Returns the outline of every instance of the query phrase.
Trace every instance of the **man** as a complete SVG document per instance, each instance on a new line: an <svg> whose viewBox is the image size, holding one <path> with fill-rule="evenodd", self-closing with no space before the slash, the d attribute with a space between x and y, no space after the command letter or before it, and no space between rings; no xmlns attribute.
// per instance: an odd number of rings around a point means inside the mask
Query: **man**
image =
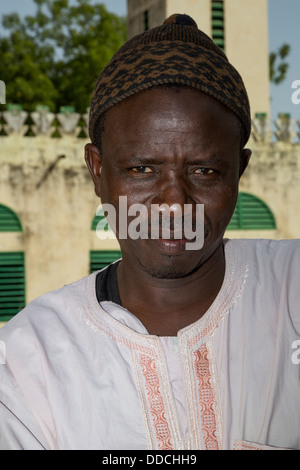
<svg viewBox="0 0 300 470"><path fill-rule="evenodd" d="M224 241L223 236L235 208L240 178L249 163L251 151L243 149L249 137L251 124L249 103L242 79L221 51L187 15L172 15L162 26L135 37L123 46L100 75L91 102L90 125L91 144L86 145L85 158L101 202L115 208L118 221L123 214L119 200L126 195L127 228L133 219L130 210L136 204L147 209L146 237L121 236L120 222L115 228L122 252L122 260L73 284L35 300L1 330L0 339L5 345L7 363L0 366L0 449L153 449L158 450L209 449L300 449L299 366L292 361L293 345L300 335L299 292L300 257L298 241L245 240ZM186 208L190 211L193 229L197 226L197 210L204 205L204 246L187 249L188 238L184 232L178 239L175 232ZM152 208L174 208L170 222L170 237L162 234L163 217L159 218L159 236L152 238Z"/></svg>

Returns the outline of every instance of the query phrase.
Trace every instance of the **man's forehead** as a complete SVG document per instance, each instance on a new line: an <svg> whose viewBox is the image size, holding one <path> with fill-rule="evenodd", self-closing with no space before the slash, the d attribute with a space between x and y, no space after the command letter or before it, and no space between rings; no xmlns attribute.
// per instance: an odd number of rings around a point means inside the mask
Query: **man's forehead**
<svg viewBox="0 0 300 470"><path fill-rule="evenodd" d="M165 85L151 88L136 94L113 106L106 114L106 126L116 125L115 127L125 126L133 123L138 130L139 124L147 120L155 118L157 126L161 126L162 118L168 122L169 128L177 129L183 119L190 123L191 125L195 122L207 123L212 122L216 128L222 119L228 121L231 127L239 132L242 124L238 117L227 107L212 97L198 90L184 86L163 86Z"/></svg>
<svg viewBox="0 0 300 470"><path fill-rule="evenodd" d="M136 156L160 154L165 151L170 153L175 152L185 153L214 155L215 151L219 151L240 143L241 133L241 123L234 113L216 100L203 93L187 87L182 87L180 91L164 87L156 87L137 94L112 107L107 113L103 138L103 150L105 154L110 150L121 155L125 152Z"/></svg>

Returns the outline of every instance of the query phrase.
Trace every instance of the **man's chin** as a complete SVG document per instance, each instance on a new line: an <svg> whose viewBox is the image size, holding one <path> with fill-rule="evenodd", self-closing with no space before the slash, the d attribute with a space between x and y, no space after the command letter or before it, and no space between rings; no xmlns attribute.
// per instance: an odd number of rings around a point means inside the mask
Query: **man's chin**
<svg viewBox="0 0 300 470"><path fill-rule="evenodd" d="M149 265L148 267L143 269L152 277L158 279L179 279L185 277L190 273L179 268L177 269L168 267L164 267L154 268L149 269Z"/></svg>
<svg viewBox="0 0 300 470"><path fill-rule="evenodd" d="M186 277L196 272L209 255L209 241L211 233L208 229L205 233L205 239L202 248L197 250L186 250L184 246L176 247L171 246L164 247L164 243L162 248L159 240L136 240L131 248L134 255L128 256L129 261L135 259L135 264L137 263L142 270L150 276L157 279L178 279ZM129 253L128 247L124 247L123 240L119 240L124 257L125 252ZM167 240L165 244L168 245ZM122 249L122 244L124 249Z"/></svg>
<svg viewBox="0 0 300 470"><path fill-rule="evenodd" d="M145 261L139 257L138 262L143 270L152 277L158 279L178 279L183 278L191 274L197 270L199 266L199 262L195 264L195 257L193 257L193 261L189 256L189 260L184 258L183 256L166 255L162 255L155 261L154 259Z"/></svg>

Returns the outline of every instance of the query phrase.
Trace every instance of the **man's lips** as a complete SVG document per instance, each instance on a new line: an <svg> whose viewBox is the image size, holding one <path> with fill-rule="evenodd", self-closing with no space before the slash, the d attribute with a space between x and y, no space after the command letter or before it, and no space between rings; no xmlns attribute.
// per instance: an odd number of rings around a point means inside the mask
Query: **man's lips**
<svg viewBox="0 0 300 470"><path fill-rule="evenodd" d="M175 232L171 230L170 231L165 233L161 231L159 232L159 236L156 238L163 240L175 241L182 240L187 240L184 235L184 231L177 231Z"/></svg>
<svg viewBox="0 0 300 470"><path fill-rule="evenodd" d="M170 227L161 227L163 226L156 227L154 226L152 231L152 226L149 225L148 231L149 233L149 238L158 239L179 240L187 239L185 236L185 231L187 230L184 226L180 227L176 227L176 229L175 230L172 226ZM190 228L189 226L189 230L195 233L196 228L194 227Z"/></svg>
<svg viewBox="0 0 300 470"><path fill-rule="evenodd" d="M170 239L158 238L152 240L155 245L159 250L168 254L179 254L186 251L185 250L186 244L189 240L185 239Z"/></svg>

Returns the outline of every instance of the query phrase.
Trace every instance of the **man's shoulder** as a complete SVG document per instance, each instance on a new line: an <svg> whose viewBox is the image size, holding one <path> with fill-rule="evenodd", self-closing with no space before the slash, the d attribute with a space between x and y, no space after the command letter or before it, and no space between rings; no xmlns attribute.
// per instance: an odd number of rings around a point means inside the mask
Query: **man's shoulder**
<svg viewBox="0 0 300 470"><path fill-rule="evenodd" d="M284 239L280 240L268 239L238 239L230 240L230 239L225 242L234 247L235 251L244 259L247 258L250 260L260 260L263 262L278 263L282 263L282 261L296 263L296 264L300 262L300 239Z"/></svg>
<svg viewBox="0 0 300 470"><path fill-rule="evenodd" d="M63 354L76 339L80 335L81 327L81 318L84 307L84 302L88 295L88 287L93 285L94 275L90 275L75 282L44 294L32 301L19 313L0 329L0 341L2 346L2 365L0 369L0 401L5 389L4 382L8 382L6 387L11 389L13 382L22 383L25 375L36 374L42 377L45 365L55 360L56 354Z"/></svg>
<svg viewBox="0 0 300 470"><path fill-rule="evenodd" d="M32 334L39 335L40 332L48 331L56 327L58 323L64 323L69 321L75 320L85 299L88 294L87 291L91 282L91 278L95 278L93 274L57 289L48 292L38 297L27 304L25 308L21 311L0 329L0 339L7 338L15 334L16 332L21 331L23 335L28 335Z"/></svg>
<svg viewBox="0 0 300 470"><path fill-rule="evenodd" d="M264 285L274 289L274 285L278 287L285 285L287 293L299 296L300 262L300 239L283 240L261 239L240 239L238 240L229 240L228 243L234 255L236 265L248 266L248 277L256 284Z"/></svg>
<svg viewBox="0 0 300 470"><path fill-rule="evenodd" d="M284 312L288 312L294 324L295 329L300 332L300 319L299 315L300 293L299 287L300 273L300 239L284 240L270 240L266 239L256 240L234 240L230 242L234 248L236 256L236 263L241 263L248 266L247 279L250 281L245 284L249 286L248 291L252 297L257 299L261 293L265 302L268 297L273 300Z"/></svg>
<svg viewBox="0 0 300 470"><path fill-rule="evenodd" d="M55 434L51 416L51 404L48 396L49 384L52 379L54 383L59 383L76 364L81 353L78 349L78 340L82 329L81 314L84 307L84 300L87 296L89 287L93 284L94 274L56 290L48 292L32 301L18 314L0 329L0 388L0 403L2 407L0 411L1 419L7 413L7 417L17 426L14 419L23 426L26 435L26 430L46 447ZM45 434L41 430L49 427L50 431Z"/></svg>

